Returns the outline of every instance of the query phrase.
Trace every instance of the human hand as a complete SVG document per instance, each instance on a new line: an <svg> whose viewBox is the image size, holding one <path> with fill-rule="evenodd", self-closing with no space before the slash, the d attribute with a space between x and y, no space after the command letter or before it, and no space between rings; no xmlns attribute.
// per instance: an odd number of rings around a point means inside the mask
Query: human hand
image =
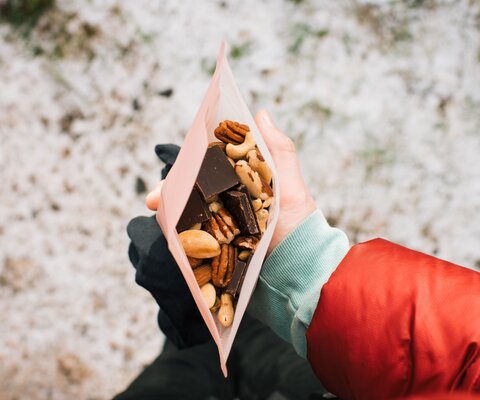
<svg viewBox="0 0 480 400"><path fill-rule="evenodd" d="M298 225L316 209L316 204L306 186L302 177L293 141L276 127L269 112L263 109L256 115L255 120L258 127L271 154L278 172L278 183L280 186L280 215L268 249L268 254ZM160 198L161 181L156 188L147 195L146 200L146 204L148 208L154 211L157 209Z"/></svg>

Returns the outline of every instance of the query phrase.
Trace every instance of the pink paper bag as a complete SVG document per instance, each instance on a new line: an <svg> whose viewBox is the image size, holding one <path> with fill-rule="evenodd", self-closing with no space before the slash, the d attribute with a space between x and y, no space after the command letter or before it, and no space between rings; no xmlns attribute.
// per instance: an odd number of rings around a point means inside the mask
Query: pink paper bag
<svg viewBox="0 0 480 400"><path fill-rule="evenodd" d="M204 320L218 348L222 372L227 376L226 362L241 320L256 284L279 214L279 188L277 174L272 158L251 114L242 98L224 53L224 44L222 43L218 55L215 72L203 101L182 146L177 158L162 186L161 197L157 214L157 219L168 242L169 249L178 264ZM213 133L219 122L224 120L234 120L249 126L260 151L273 173L272 179L274 200L269 210L269 220L265 231L250 262L236 307L232 325L227 328L223 327L207 307L184 251L179 241L176 226L194 185L209 142L217 141Z"/></svg>

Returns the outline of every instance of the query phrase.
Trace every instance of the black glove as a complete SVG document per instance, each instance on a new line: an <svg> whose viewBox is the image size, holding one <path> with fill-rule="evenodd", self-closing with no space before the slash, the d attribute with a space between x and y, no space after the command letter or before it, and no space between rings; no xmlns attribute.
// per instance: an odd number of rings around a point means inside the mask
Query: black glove
<svg viewBox="0 0 480 400"><path fill-rule="evenodd" d="M129 248L129 258L136 270L135 281L150 292L160 307L158 321L160 328L168 338L179 348L190 347L197 344L204 343L210 340L211 336L200 314L183 276L168 248L167 242L154 216L148 217L136 217L128 224L127 233L131 240ZM180 148L174 144L156 145L155 150L157 155L165 164L161 174L162 180L166 177L176 159Z"/></svg>

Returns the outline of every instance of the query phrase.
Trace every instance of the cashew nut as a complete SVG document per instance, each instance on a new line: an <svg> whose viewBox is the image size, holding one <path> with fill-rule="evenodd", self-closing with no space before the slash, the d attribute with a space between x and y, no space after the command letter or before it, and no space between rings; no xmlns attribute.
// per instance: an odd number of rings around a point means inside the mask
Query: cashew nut
<svg viewBox="0 0 480 400"><path fill-rule="evenodd" d="M252 203L254 211L257 211L261 209L263 205L261 199L257 198L257 199L252 200ZM268 201L268 200L269 199L265 200Z"/></svg>
<svg viewBox="0 0 480 400"><path fill-rule="evenodd" d="M271 203L272 203L273 197L269 197L269 198L263 201L263 208L267 208L270 207Z"/></svg>
<svg viewBox="0 0 480 400"><path fill-rule="evenodd" d="M270 168L265 160L258 150L259 149L255 149L250 151L245 155L248 162L252 169L258 172L260 176L265 182L265 183L270 184L272 177L272 172Z"/></svg>
<svg viewBox="0 0 480 400"><path fill-rule="evenodd" d="M228 327L232 324L234 315L234 311L233 307L232 296L229 294L225 293L221 295L221 303L220 308L218 312L217 317L219 321L224 327Z"/></svg>
<svg viewBox="0 0 480 400"><path fill-rule="evenodd" d="M262 209L258 211L257 210L256 215L257 220L260 230L260 232L263 234L265 231L269 215L269 214L268 210L264 209Z"/></svg>
<svg viewBox="0 0 480 400"><path fill-rule="evenodd" d="M255 143L252 132L248 131L245 136L244 142L238 145L233 145L235 144L228 143L226 147L226 152L227 156L228 156L234 160L238 160L245 157L246 154L251 150L255 148Z"/></svg>

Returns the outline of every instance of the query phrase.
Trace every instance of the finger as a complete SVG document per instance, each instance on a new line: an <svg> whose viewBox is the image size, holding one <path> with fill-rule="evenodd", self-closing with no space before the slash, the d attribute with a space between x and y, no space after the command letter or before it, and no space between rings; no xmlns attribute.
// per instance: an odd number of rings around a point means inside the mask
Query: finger
<svg viewBox="0 0 480 400"><path fill-rule="evenodd" d="M293 141L279 129L275 125L269 112L265 110L261 110L255 117L256 123L265 141L274 161L278 173L283 200L288 200L292 198L296 198L303 193L309 195L302 176L299 163L297 158Z"/></svg>
<svg viewBox="0 0 480 400"><path fill-rule="evenodd" d="M160 195L161 187L164 181L160 181L156 188L147 194L146 199L145 198L146 205L150 210L155 211L157 210L160 199Z"/></svg>
<svg viewBox="0 0 480 400"><path fill-rule="evenodd" d="M267 110L263 109L256 114L255 120L258 127L266 143L268 148L271 153L280 152L295 152L295 147L293 141L279 129L275 125L272 118L271 114Z"/></svg>

